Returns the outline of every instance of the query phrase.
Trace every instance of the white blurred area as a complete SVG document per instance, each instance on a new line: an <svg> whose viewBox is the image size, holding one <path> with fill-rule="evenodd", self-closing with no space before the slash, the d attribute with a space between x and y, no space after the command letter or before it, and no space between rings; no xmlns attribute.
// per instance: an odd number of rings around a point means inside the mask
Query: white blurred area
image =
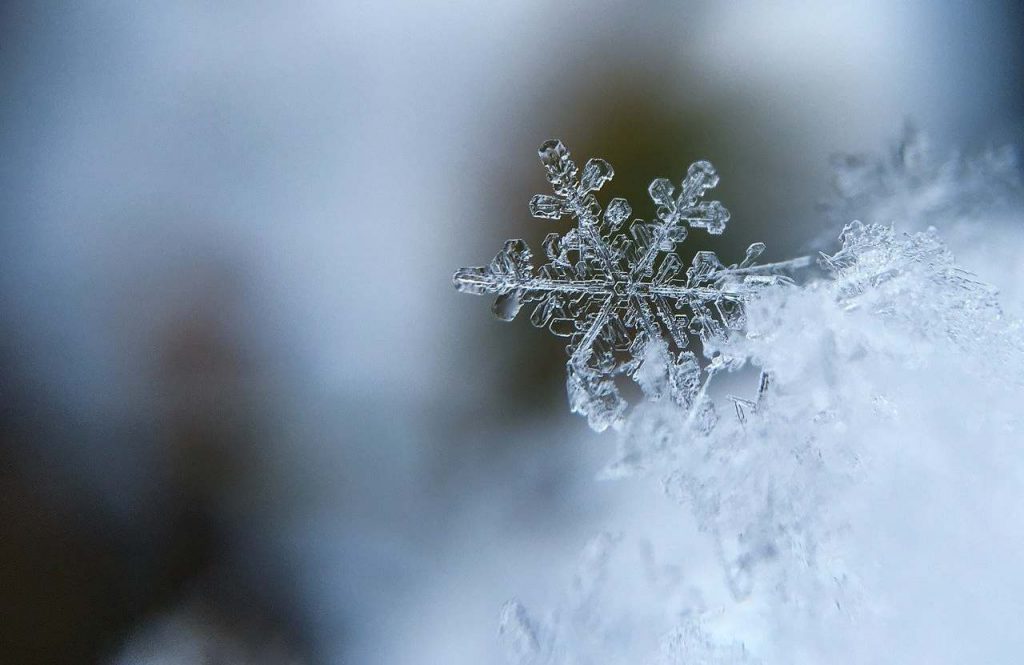
<svg viewBox="0 0 1024 665"><path fill-rule="evenodd" d="M536 389L549 409L508 398L510 364L531 356L508 347L544 337L523 319L508 326L492 321L487 301L456 294L449 284L454 268L485 263L527 217L525 196L544 185L534 148L552 135L581 144L577 156L602 155L601 126L585 123L607 80L643 72L653 85L644 100L674 114L701 114L703 142L747 166L737 179L776 194L759 209L764 240L791 247L820 227L815 203L825 195L827 156L837 150L877 150L893 139L908 116L942 143L970 145L1021 138L1019 24L1000 3L832 3L426 2L188 3L83 2L62 8L26 4L2 10L5 96L2 105L3 256L0 265L3 329L26 402L69 424L10 446L30 483L44 485L57 503L95 503L100 526L127 542L161 543L163 503L179 471L168 471L169 424L201 414L216 428L229 421L230 456L242 465L226 482L183 470L225 536L202 580L224 574L239 586L284 588L265 614L286 613L304 637L283 648L301 662L473 664L498 661L497 623L500 604L515 594L543 607L563 584L583 543L604 527L656 532L671 520L658 489L592 481L611 445L568 414L558 376ZM106 653L149 653L144 641L164 615L178 617L194 592L216 597L204 580L170 596ZM235 359L168 371L168 354L198 337Z"/></svg>

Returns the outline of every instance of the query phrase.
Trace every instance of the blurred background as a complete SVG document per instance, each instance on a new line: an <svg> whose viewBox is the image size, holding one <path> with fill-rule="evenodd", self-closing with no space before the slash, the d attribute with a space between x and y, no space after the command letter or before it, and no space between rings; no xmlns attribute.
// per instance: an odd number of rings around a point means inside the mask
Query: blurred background
<svg viewBox="0 0 1024 665"><path fill-rule="evenodd" d="M699 243L734 257L756 239L768 242L768 261L801 252L819 232L832 152L884 151L910 117L941 146L972 148L1024 139L1024 14L1016 2L540 2L183 2L148 4L113 2L3 2L0 16L0 661L15 663L499 663L496 633L500 605L514 595L545 603L594 531L663 513L656 487L639 507L621 482L593 481L613 442L567 412L562 342L521 322L494 321L487 300L458 295L449 284L454 268L487 263L506 238L523 237L536 249L552 223L530 219L525 203L546 185L535 149L546 138L561 137L578 158L605 157L618 173L601 197L627 196L640 216L650 216L645 184L658 175L678 180L693 159L712 159L723 177L715 195L734 213L727 235Z"/></svg>

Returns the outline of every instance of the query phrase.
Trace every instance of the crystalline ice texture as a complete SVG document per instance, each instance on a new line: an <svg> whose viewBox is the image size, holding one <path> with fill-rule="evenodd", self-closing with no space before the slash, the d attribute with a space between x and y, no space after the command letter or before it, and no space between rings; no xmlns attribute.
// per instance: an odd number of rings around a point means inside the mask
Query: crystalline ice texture
<svg viewBox="0 0 1024 665"><path fill-rule="evenodd" d="M589 159L581 172L560 140L544 142L538 152L554 194L536 194L529 203L532 216L556 221L569 216L576 225L564 234L550 233L542 244L547 262L535 270L531 252L523 240L509 240L488 266L463 268L453 275L454 286L464 293L497 295L493 310L500 319L512 320L524 304L532 304L531 323L568 339L567 388L571 410L587 416L590 426L599 432L621 421L627 405L615 384L616 376L635 377L647 358L654 356L668 368L645 373L640 386L651 388L659 399L663 393L682 406L691 407L700 388L700 367L693 352L687 349L693 336L702 341L742 325L742 304L756 288L785 279L776 273L807 264L804 260L755 267L754 261L764 250L764 243L751 244L742 263L725 266L713 252L700 251L686 270L675 250L693 228L721 235L731 215L720 202L701 200L718 182L718 174L708 161L694 162L677 188L667 178L653 180L648 191L657 208L655 221L625 223L633 211L626 199L614 198L603 211L594 194L615 175L612 166L602 159ZM648 354L650 343L665 344L667 353ZM656 374L665 376L664 380L650 380Z"/></svg>

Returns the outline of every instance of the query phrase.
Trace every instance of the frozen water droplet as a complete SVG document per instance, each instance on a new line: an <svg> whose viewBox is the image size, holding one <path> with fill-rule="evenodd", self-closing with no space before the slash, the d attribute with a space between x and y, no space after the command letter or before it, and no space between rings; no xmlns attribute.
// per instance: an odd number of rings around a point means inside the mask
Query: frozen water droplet
<svg viewBox="0 0 1024 665"><path fill-rule="evenodd" d="M513 290L498 296L492 306L492 310L497 318L506 321L510 321L514 319L520 309L522 304L518 290Z"/></svg>

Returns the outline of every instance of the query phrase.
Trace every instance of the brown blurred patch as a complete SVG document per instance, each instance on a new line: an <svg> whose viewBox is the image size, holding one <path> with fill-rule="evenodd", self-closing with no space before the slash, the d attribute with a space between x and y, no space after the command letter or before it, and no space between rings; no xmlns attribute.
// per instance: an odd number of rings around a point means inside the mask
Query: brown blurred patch
<svg viewBox="0 0 1024 665"><path fill-rule="evenodd" d="M105 661L118 653L127 638L163 617L197 607L217 628L215 635L234 645L265 645L271 640L282 653L299 654L306 648L301 618L285 588L286 571L266 565L256 578L246 563L259 553L240 551L237 516L225 507L243 505L246 493L258 493L267 476L258 467L269 442L267 426L276 408L262 389L265 379L239 326L244 302L229 274L217 268L204 273L168 277L183 283L169 291L188 294L157 307L152 326L117 324L120 330L149 331L132 371L151 367L152 402L143 399L121 413L82 428L70 414L52 405L27 381L19 380L9 352L2 367L4 406L0 420L0 617L0 661L23 663L84 663ZM157 486L143 504L121 507L128 518L114 519L74 470L46 464L46 456L64 445L87 446L99 436L127 449L154 441ZM126 304L123 317L152 317L155 313ZM258 514L243 515L247 524L259 524Z"/></svg>

